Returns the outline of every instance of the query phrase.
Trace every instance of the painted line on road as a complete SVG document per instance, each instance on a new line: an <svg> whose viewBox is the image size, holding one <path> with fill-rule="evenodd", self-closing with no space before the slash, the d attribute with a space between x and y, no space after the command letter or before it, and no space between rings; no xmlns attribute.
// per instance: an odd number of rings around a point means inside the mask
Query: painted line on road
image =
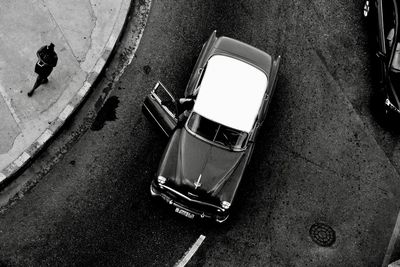
<svg viewBox="0 0 400 267"><path fill-rule="evenodd" d="M382 267L387 267L388 265L393 252L395 243L398 238L400 231L400 213L399 211L396 222L390 241L386 250L385 256L382 265Z"/></svg>
<svg viewBox="0 0 400 267"><path fill-rule="evenodd" d="M204 235L200 235L199 237L189 250L184 254L184 257L175 264L174 267L184 267L189 261L204 241L205 237Z"/></svg>

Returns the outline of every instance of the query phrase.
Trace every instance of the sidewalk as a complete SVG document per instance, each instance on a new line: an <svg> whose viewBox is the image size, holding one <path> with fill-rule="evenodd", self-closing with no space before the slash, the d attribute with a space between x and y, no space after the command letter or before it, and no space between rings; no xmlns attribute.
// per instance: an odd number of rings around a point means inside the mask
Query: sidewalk
<svg viewBox="0 0 400 267"><path fill-rule="evenodd" d="M44 145L60 128L69 116L81 102L88 92L107 61L124 25L127 14L131 4L131 0L97 0L93 1L71 0L66 1L34 0L6 0L1 3L0 16L0 171L0 186L37 154ZM55 50L58 55L58 64L49 77L49 82L39 87L31 98L27 97L27 93L32 87L36 78L34 71L36 60L36 51L42 46L51 42L55 44Z"/></svg>

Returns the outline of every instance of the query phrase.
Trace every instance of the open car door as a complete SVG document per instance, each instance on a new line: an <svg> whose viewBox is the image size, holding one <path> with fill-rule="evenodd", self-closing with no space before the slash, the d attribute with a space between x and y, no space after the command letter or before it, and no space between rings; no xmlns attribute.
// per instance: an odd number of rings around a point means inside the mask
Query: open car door
<svg viewBox="0 0 400 267"><path fill-rule="evenodd" d="M153 89L150 93L145 99L142 108L143 113L153 122L169 137L172 133L176 127L177 123L178 114L177 113L177 104L175 99L169 91L165 87L159 80Z"/></svg>

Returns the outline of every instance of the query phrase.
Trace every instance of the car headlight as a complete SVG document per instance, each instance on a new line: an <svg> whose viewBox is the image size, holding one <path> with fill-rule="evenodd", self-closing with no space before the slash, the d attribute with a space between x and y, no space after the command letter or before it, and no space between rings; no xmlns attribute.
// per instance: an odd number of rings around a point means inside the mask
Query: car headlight
<svg viewBox="0 0 400 267"><path fill-rule="evenodd" d="M157 180L159 184L165 184L165 183L167 179L166 178L162 176L158 176Z"/></svg>
<svg viewBox="0 0 400 267"><path fill-rule="evenodd" d="M222 201L222 203L221 204L223 209L229 209L229 208L231 204L230 202L226 201Z"/></svg>

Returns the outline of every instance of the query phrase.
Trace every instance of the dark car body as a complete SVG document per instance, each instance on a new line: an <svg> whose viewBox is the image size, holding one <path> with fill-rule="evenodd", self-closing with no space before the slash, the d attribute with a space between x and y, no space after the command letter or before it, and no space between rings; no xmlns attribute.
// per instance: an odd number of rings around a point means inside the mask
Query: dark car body
<svg viewBox="0 0 400 267"><path fill-rule="evenodd" d="M189 80L185 92L185 97L195 99L194 107L182 119L178 114L176 106L177 102L159 81L153 90L146 98L143 105L143 113L158 125L170 139L162 156L156 176L150 185L151 196L160 197L173 206L176 212L190 218L199 217L212 219L222 223L228 218L230 209L254 147L257 134L265 118L275 87L280 58L274 59L266 53L245 43L226 37L217 37L214 31L202 49Z"/></svg>
<svg viewBox="0 0 400 267"><path fill-rule="evenodd" d="M382 99L384 110L386 115L400 115L400 68L399 61L400 57L399 32L399 10L400 6L398 0L366 0L364 7L364 15L368 20L368 26L373 38L373 47L379 67L378 80L379 92L382 93Z"/></svg>

